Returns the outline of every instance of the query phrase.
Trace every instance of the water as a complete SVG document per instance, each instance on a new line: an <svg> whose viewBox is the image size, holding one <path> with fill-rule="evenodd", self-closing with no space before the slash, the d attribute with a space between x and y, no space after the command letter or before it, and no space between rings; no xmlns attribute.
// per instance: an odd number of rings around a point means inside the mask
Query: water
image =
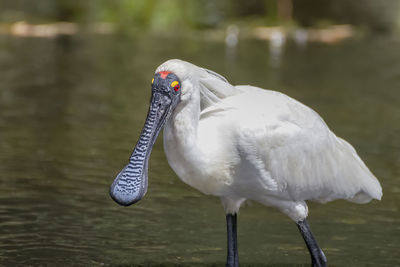
<svg viewBox="0 0 400 267"><path fill-rule="evenodd" d="M158 266L162 264L177 266L223 266L226 254L225 217L218 198L205 196L179 181L167 164L160 139L156 143L150 162L148 194L138 205L125 208L119 206L108 197L109 186L130 155L144 121L150 94L150 84L154 68L169 58L185 59L223 74L234 84L251 84L271 89L278 89L312 107L323 117L334 132L351 142L383 185L383 201L360 205L338 200L325 205L310 203L309 222L331 266L400 266L400 217L399 213L400 173L400 65L399 40L387 37L369 38L344 42L336 45L316 44L300 47L289 43L278 55L270 55L271 50L265 42L250 40L241 41L234 50L226 50L223 42L181 37L167 38L144 36L89 36L59 37L55 39L0 37L0 266L138 266ZM310 266L308 253L294 223L277 211L250 202L241 211L239 218L239 253L242 266Z"/></svg>

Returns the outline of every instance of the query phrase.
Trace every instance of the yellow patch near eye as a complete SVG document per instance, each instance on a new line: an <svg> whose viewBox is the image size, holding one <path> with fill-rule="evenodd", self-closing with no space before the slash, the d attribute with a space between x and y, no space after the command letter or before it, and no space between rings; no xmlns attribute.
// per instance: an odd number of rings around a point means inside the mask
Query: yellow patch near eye
<svg viewBox="0 0 400 267"><path fill-rule="evenodd" d="M154 82L154 78L152 78L151 84L155 83Z"/></svg>
<svg viewBox="0 0 400 267"><path fill-rule="evenodd" d="M178 81L174 81L171 83L171 87L174 87L180 83Z"/></svg>

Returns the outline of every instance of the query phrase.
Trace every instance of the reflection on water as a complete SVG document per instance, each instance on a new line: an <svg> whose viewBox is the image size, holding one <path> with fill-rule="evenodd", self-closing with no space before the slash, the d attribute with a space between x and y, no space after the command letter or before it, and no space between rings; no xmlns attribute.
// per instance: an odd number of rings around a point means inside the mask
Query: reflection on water
<svg viewBox="0 0 400 267"><path fill-rule="evenodd" d="M350 141L382 183L384 190L383 201L360 206L340 200L326 205L310 204L310 223L332 266L400 266L398 254L400 247L399 183L400 167L400 92L400 65L399 42L387 38L347 42L337 45L312 44L301 48L288 42L282 51L279 66L271 65L268 43L247 40L236 45L233 57L227 58L224 42L218 43L188 40L184 38L164 39L142 36L138 38L122 36L79 36L54 39L4 37L0 38L0 161L0 266L130 266L140 264L155 266L161 263L185 266L222 266L225 259L225 218L219 200L199 193L180 182L168 166L162 148L162 140L158 140L150 161L149 190L145 198L137 205L126 208L118 206L108 196L109 185L128 159L144 120L150 95L150 82L155 68L168 58L181 58L217 71L236 84L252 84L282 91L316 109L338 135ZM294 223L277 211L251 203L242 209L239 218L240 261L245 266L293 266L310 263L308 253Z"/></svg>

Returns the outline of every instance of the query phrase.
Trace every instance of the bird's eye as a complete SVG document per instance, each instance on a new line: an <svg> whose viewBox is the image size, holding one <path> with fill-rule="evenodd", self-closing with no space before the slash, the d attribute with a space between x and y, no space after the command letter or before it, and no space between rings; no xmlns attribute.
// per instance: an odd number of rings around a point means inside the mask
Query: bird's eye
<svg viewBox="0 0 400 267"><path fill-rule="evenodd" d="M154 78L152 78L151 83L152 86L154 82Z"/></svg>
<svg viewBox="0 0 400 267"><path fill-rule="evenodd" d="M176 92L180 89L180 85L178 81L174 81L171 83L171 87L173 87L175 92Z"/></svg>

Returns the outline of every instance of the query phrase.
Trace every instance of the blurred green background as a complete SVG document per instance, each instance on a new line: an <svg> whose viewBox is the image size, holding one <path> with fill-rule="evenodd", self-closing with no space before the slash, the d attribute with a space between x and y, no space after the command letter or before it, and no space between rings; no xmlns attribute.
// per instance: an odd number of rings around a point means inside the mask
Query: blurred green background
<svg viewBox="0 0 400 267"><path fill-rule="evenodd" d="M400 199L400 40L399 35L400 1L288 0L265 1L257 0L242 1L126 0L71 1L51 0L0 0L0 266L224 266L226 254L225 216L219 200L211 196L205 196L181 182L167 164L162 147L162 137L157 142L150 158L148 193L142 201L128 208L119 207L108 195L109 187L115 176L126 163L138 137L147 112L151 79L157 66L171 58L179 58L213 70L223 75L233 84L249 84L283 92L316 110L336 134L352 143L361 157L381 182L384 194L382 201L374 201L366 205L357 205L342 200L323 205L310 202L309 222L328 259L329 266L400 266L400 217L399 213ZM294 223L276 210L249 202L240 210L238 234L241 266L310 266L308 252Z"/></svg>
<svg viewBox="0 0 400 267"><path fill-rule="evenodd" d="M111 22L119 29L127 31L137 30L174 31L186 31L196 29L208 29L223 28L228 24L234 22L243 25L279 25L283 23L291 23L301 26L318 26L330 24L351 24L361 26L374 31L381 31L390 32L399 28L399 1L395 0L376 1L372 0L357 1L335 0L302 0L298 1L288 0L251 0L247 1L233 0L222 0L218 1L206 0L133 0L89 0L85 1L73 0L69 1L61 0L42 0L38 1L22 0L1 0L0 5L1 10L0 20L4 22L15 22L23 20L32 23L48 23L62 21L75 22L84 24L94 22Z"/></svg>

